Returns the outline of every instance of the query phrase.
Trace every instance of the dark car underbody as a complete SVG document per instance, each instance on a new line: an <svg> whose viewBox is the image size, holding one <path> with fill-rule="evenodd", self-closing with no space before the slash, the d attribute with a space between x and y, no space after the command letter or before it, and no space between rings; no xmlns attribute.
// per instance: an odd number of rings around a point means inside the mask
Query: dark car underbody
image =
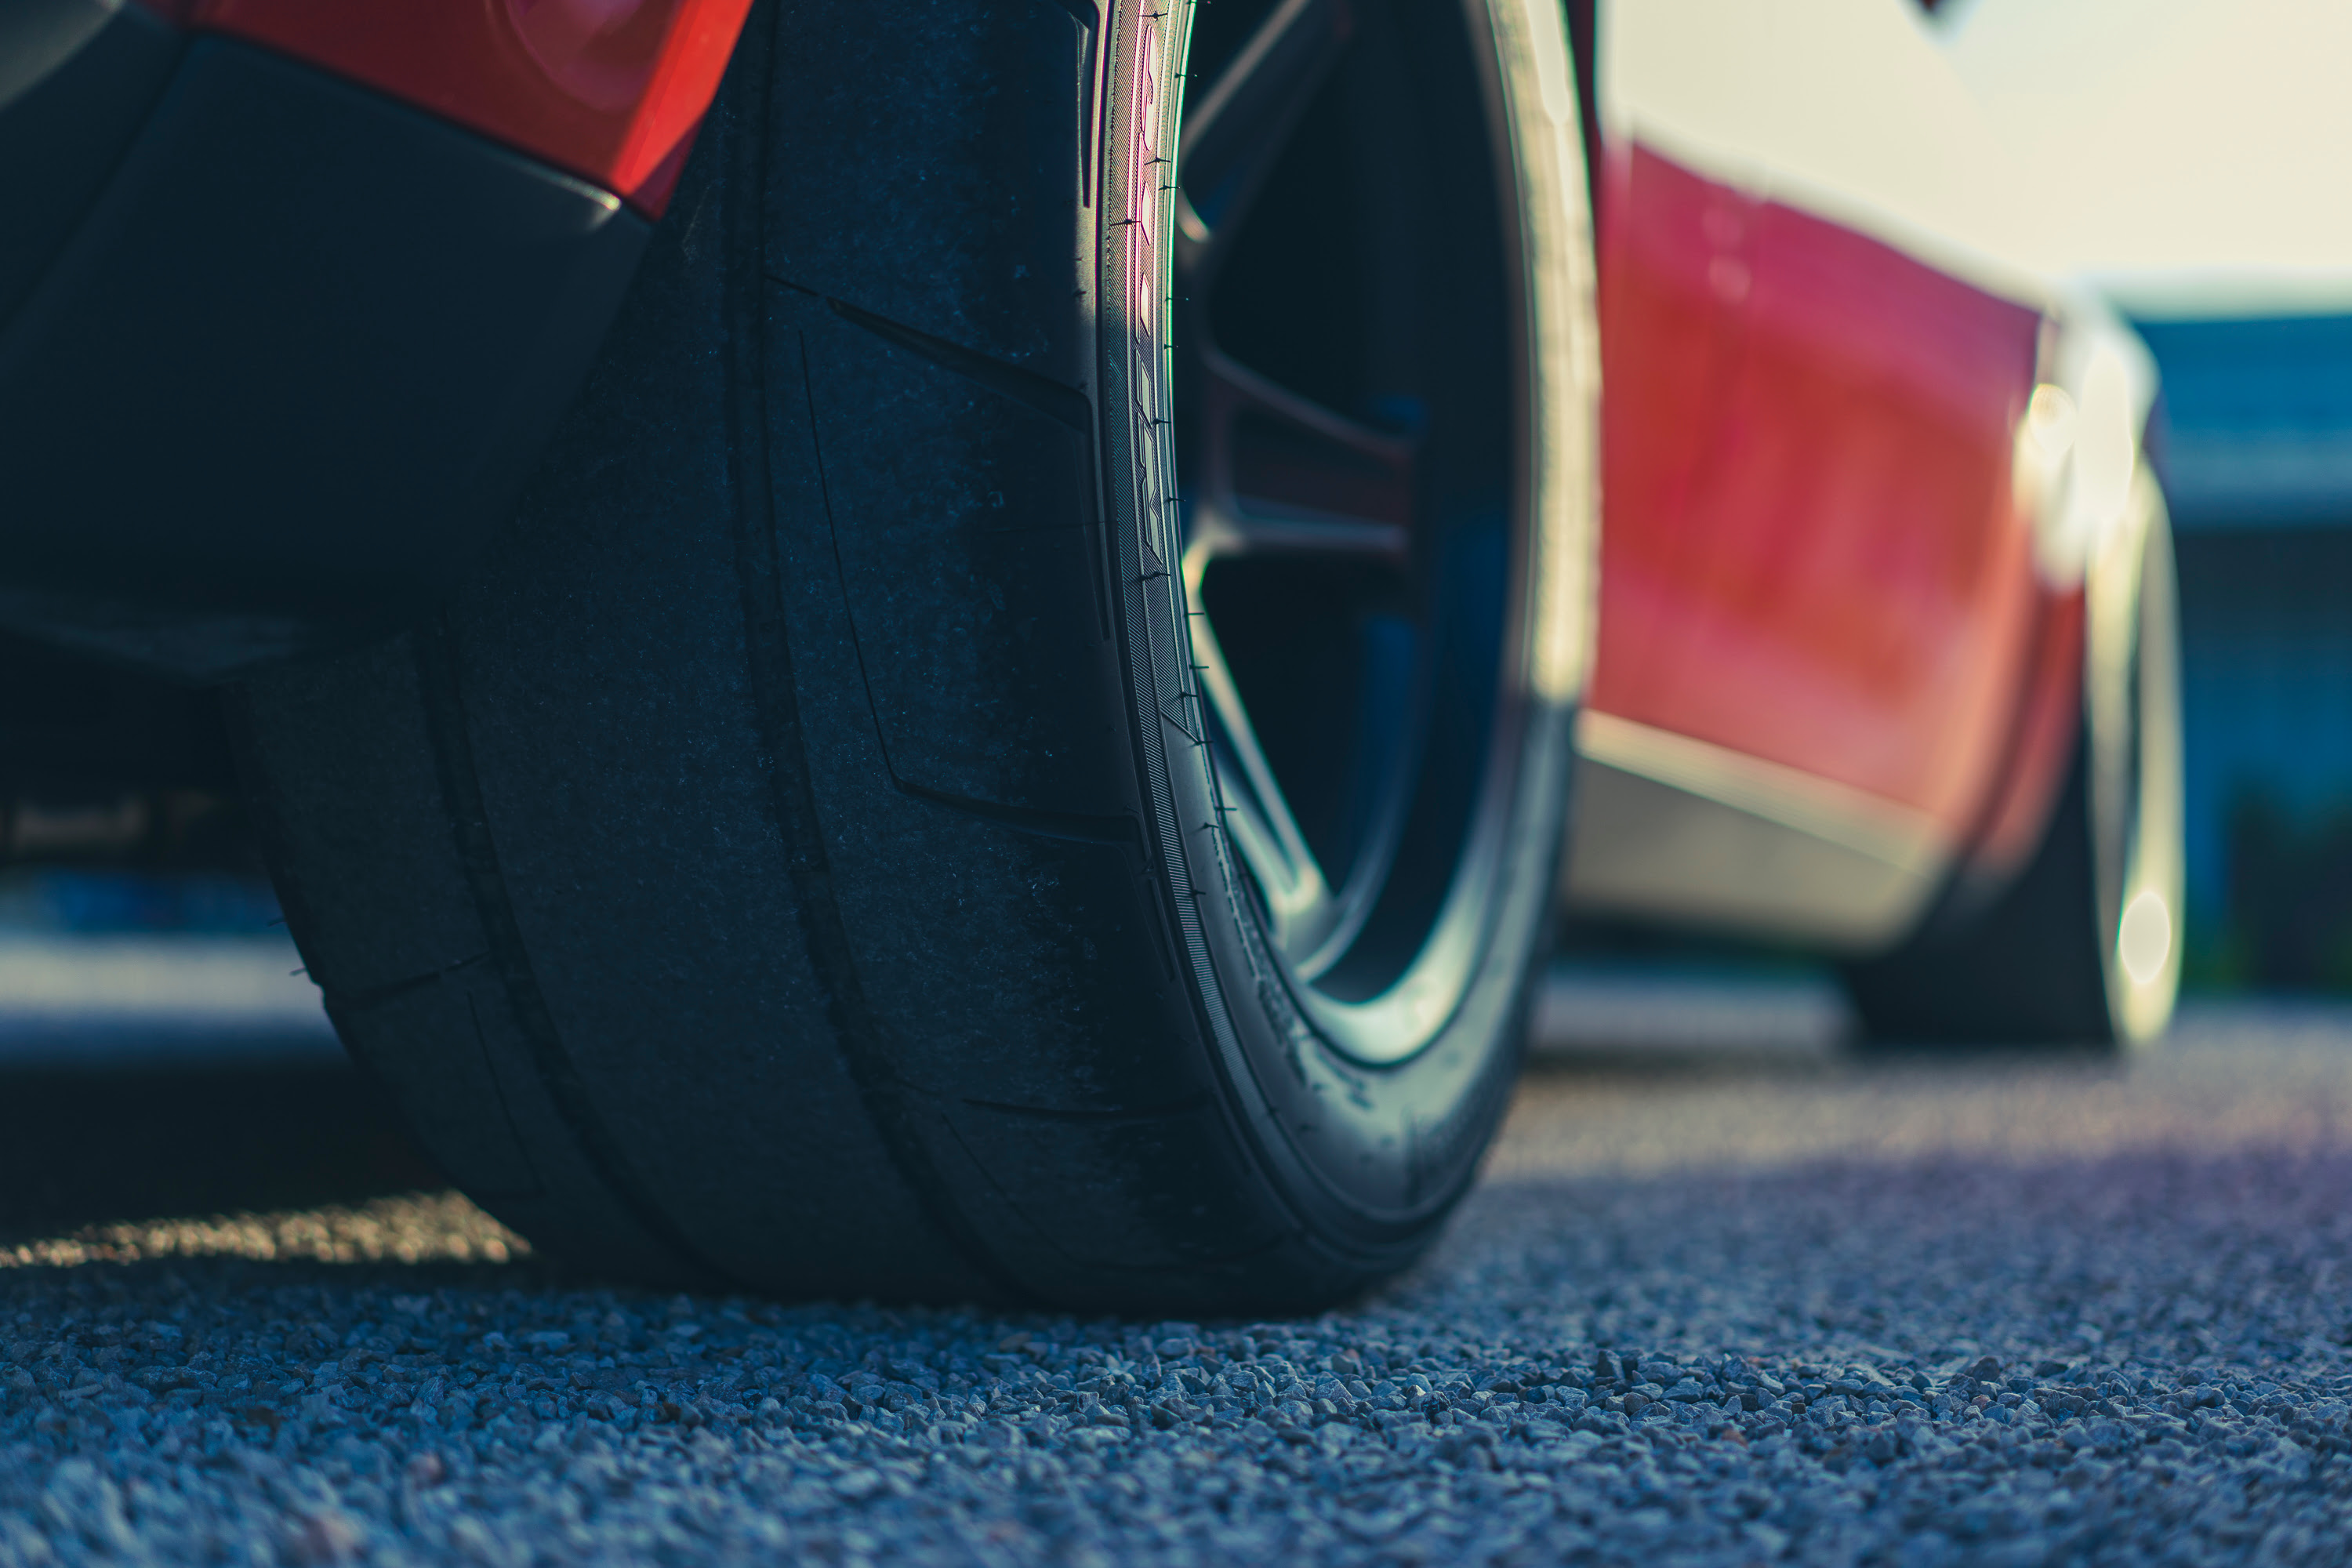
<svg viewBox="0 0 2352 1568"><path fill-rule="evenodd" d="M12 194L0 235L0 772L5 800L79 809L133 791L154 808L115 816L148 824L115 847L131 857L157 854L163 793L233 793L232 771L210 687L257 665L379 635L427 605L498 526L585 370L641 254L648 225L605 192L383 97L249 44L184 35L143 9L91 0L30 0L0 16L0 181ZM0 835L0 856L38 853L14 830Z"/></svg>

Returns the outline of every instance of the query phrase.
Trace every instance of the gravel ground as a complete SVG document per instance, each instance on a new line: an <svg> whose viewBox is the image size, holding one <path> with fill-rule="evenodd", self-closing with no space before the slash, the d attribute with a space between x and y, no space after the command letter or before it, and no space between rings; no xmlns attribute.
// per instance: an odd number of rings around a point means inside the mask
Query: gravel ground
<svg viewBox="0 0 2352 1568"><path fill-rule="evenodd" d="M1985 1058L1952 1064L1853 1063L1825 1054L1555 1057L1532 1071L1486 1184L1422 1269L1352 1310L1284 1323L1162 1323L640 1296L565 1280L460 1198L421 1194L215 1220L138 1222L0 1239L0 1564L96 1562L1162 1563L1743 1563L2345 1562L2351 1488L2352 1013L2194 1014L2170 1041L2129 1066Z"/></svg>

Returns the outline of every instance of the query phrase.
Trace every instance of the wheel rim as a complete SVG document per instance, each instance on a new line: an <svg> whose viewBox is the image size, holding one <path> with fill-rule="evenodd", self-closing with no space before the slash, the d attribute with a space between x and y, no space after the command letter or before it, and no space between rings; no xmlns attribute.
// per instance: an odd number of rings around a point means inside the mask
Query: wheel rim
<svg viewBox="0 0 2352 1568"><path fill-rule="evenodd" d="M2128 608L2113 615L2126 625L2129 640L2114 673L2094 677L2119 689L2105 697L2116 736L2097 763L2105 777L2100 781L2114 826L2103 856L2113 867L2112 881L2103 877L2104 929L2114 933L2106 957L2116 1035L2126 1042L2145 1041L2162 1032L2173 1014L2182 958L2184 774L2179 715L2177 601L2169 525L2154 480L2143 470L2135 479L2133 556L2125 570L2131 590Z"/></svg>
<svg viewBox="0 0 2352 1568"><path fill-rule="evenodd" d="M1509 804L1509 758L1522 704L1519 589L1528 552L1512 479L1525 421L1510 340L1507 221L1497 202L1491 88L1464 47L1450 93L1428 54L1433 28L1468 41L1456 11L1368 0L1279 0L1217 38L1205 10L1194 37L1196 94L1182 121L1175 245L1177 425L1185 589L1225 833L1255 890L1268 947L1301 1006L1343 1053L1371 1065L1399 1062L1419 1051L1454 1013L1476 965ZM1486 207L1483 235L1433 226ZM1448 168L1461 190L1434 185Z"/></svg>

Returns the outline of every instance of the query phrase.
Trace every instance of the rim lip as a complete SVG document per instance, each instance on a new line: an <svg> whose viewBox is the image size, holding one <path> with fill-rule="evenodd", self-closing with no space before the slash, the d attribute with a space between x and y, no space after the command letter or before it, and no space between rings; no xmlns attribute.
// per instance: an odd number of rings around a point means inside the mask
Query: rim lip
<svg viewBox="0 0 2352 1568"><path fill-rule="evenodd" d="M1369 999L1341 1000L1304 976L1259 921L1265 949L1300 1009L1340 1054L1365 1067L1396 1068L1428 1049L1467 1000L1490 939L1527 724L1533 704L1574 701L1590 662L1597 506L1564 493L1593 468L1598 357L1593 331L1591 218L1581 128L1563 22L1548 0L1465 0L1463 8L1486 116L1486 163L1498 187L1496 206L1507 302L1511 496L1507 518L1510 568L1485 758L1450 881L1420 948L1390 986ZM1206 616L1186 585L1187 610Z"/></svg>
<svg viewBox="0 0 2352 1568"><path fill-rule="evenodd" d="M2116 742L2129 748L2132 774L2113 910L2102 909L2103 961L2117 1039L2126 1044L2142 1044L2165 1031L2174 1010L2185 952L2183 754L2179 687L2178 604L2168 510L2154 478L2142 462L2133 479L2131 526L2116 544L2128 552L2122 560L2096 563L2130 595L2129 603L2106 610L2116 629L2107 636L2128 642L2110 655L2095 645L2092 655L2129 660L2128 686L2113 703L2112 723L2124 728ZM2151 892L2164 900L2170 929L2167 952L2154 972L2143 979L2131 973L2122 959L2123 917L2139 898ZM2093 595L2115 591L2094 582Z"/></svg>

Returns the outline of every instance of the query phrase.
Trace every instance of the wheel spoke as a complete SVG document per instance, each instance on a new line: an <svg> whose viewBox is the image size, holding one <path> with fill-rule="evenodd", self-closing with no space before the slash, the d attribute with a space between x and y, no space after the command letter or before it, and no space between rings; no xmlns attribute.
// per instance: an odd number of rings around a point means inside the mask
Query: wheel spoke
<svg viewBox="0 0 2352 1568"><path fill-rule="evenodd" d="M1283 0L1213 84L1188 110L1181 142L1178 267L1193 288L1204 288L1222 249L1218 237L1234 230L1289 133L1353 33L1354 20L1347 0Z"/></svg>
<svg viewBox="0 0 2352 1568"><path fill-rule="evenodd" d="M1249 915L1305 1016L1341 1054L1368 1064L1402 1062L1439 1037L1486 963L1494 894L1511 862L1526 795L1496 783L1522 743L1520 583L1530 507L1513 480L1529 430L1553 431L1553 379L1533 374L1496 300L1523 295L1578 335L1589 327L1554 276L1571 254L1527 243L1522 208L1560 234L1581 234L1581 209L1550 209L1582 188L1547 174L1549 140L1521 146L1525 106L1570 77L1561 58L1525 60L1516 6L1487 0L1227 0L1230 19L1205 18L1174 154L1169 440L1174 448L1181 544L1159 552L1184 601L1194 681L1183 726L1205 753L1220 861L1245 883ZM1562 468L1562 502L1581 480Z"/></svg>
<svg viewBox="0 0 2352 1568"><path fill-rule="evenodd" d="M1339 915L1328 881L1297 823L1267 763L1220 647L1204 617L1194 616L1192 636L1195 663L1219 733L1213 742L1221 808L1228 837L1255 879L1265 900L1275 943L1293 958L1321 947Z"/></svg>
<svg viewBox="0 0 2352 1568"><path fill-rule="evenodd" d="M1201 349L1190 470L1196 477L1187 511L1183 573L1190 604L1201 605L1208 565L1218 558L1243 555L1311 555L1402 567L1410 560L1413 443L1377 432L1290 392L1209 349ZM1350 898L1338 898L1308 846L1258 742L1251 719L1207 616L1196 614L1192 620L1195 660L1217 729L1217 773L1227 833L1265 898L1274 942L1296 963L1319 973L1331 952L1353 933L1369 897L1363 876L1350 875Z"/></svg>
<svg viewBox="0 0 2352 1568"><path fill-rule="evenodd" d="M1192 487L1186 552L1187 576L1195 591L1207 561L1222 556L1274 553L1335 555L1400 565L1409 558L1413 502L1413 442L1376 431L1299 396L1211 351L1201 354L1202 375L1193 426Z"/></svg>

